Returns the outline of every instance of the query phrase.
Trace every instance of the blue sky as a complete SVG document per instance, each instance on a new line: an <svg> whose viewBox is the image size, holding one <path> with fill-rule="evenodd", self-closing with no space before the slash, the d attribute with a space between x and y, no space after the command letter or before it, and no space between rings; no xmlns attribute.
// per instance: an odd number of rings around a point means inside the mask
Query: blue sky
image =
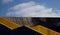
<svg viewBox="0 0 60 35"><path fill-rule="evenodd" d="M48 17L50 16L50 17L52 17L52 15L54 16L60 16L60 0L0 0L0 16L13 16L14 17L15 16L16 17L24 16L25 17L26 16L26 17L32 17L33 16L33 17L41 17L41 14L43 17L48 16ZM14 8L18 7L17 9L14 9ZM24 12L30 10L29 12ZM24 4L25 6L21 5ZM22 6L22 9L21 9L21 6ZM23 7L26 7L26 8L23 8ZM29 5L31 6L29 7ZM34 8L36 8L35 10ZM45 10L46 12L44 12ZM26 4L29 3L29 4ZM32 10L31 10L32 7ZM43 10L43 11L40 10ZM15 11L15 10L17 10ZM32 12L32 11L34 11ZM41 12L43 12L41 13ZM18 13L20 13L18 14ZM27 14L29 14L27 15ZM53 14L51 15L51 14ZM35 7L34 7L35 6ZM41 6L42 6L42 7ZM20 7L20 8L19 7ZM28 7L28 8L27 7ZM44 8L43 7L44 7ZM41 8L41 9L40 8ZM43 9L42 9L43 8ZM23 11L24 10L24 11ZM46 11L47 10L47 11ZM51 12L50 11L51 11ZM31 13L31 14L30 14ZM47 13L47 14L46 13Z"/></svg>

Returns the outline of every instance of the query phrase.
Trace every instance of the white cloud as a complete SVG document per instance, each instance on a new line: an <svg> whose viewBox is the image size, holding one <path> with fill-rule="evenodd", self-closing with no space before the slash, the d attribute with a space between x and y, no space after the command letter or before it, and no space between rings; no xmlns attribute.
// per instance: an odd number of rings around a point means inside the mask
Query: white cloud
<svg viewBox="0 0 60 35"><path fill-rule="evenodd" d="M2 3L6 4L5 3L13 2L13 0L2 0Z"/></svg>
<svg viewBox="0 0 60 35"><path fill-rule="evenodd" d="M30 2L22 3L10 8L8 11L10 11L5 15L9 16L20 17L22 16L23 17L60 17L60 13L55 13L53 9L54 8L49 8L43 5L36 4L36 3L32 1Z"/></svg>

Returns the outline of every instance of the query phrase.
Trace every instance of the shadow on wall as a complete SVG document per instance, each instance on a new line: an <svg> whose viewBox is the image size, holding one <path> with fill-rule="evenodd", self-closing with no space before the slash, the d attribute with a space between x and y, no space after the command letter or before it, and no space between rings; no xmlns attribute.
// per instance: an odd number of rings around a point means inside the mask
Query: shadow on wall
<svg viewBox="0 0 60 35"><path fill-rule="evenodd" d="M8 28L0 24L0 35L43 35L39 33L28 28L24 26L22 27L16 28L18 29L11 30Z"/></svg>

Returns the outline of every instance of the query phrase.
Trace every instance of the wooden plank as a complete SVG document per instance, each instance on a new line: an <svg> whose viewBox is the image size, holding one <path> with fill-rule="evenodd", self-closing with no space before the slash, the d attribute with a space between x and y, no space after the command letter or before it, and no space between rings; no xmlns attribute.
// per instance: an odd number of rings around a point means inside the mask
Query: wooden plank
<svg viewBox="0 0 60 35"><path fill-rule="evenodd" d="M31 27L26 25L25 26L35 31L44 35L60 35L60 33L57 32L52 30L40 25L35 26Z"/></svg>
<svg viewBox="0 0 60 35"><path fill-rule="evenodd" d="M2 17L0 17L0 24L1 24L11 29L12 30L17 28L21 26L20 25L10 21Z"/></svg>

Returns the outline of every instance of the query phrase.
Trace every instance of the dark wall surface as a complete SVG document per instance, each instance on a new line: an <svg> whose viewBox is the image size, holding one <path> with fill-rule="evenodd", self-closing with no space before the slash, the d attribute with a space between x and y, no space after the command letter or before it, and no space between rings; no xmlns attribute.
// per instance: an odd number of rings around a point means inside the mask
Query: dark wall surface
<svg viewBox="0 0 60 35"><path fill-rule="evenodd" d="M41 25L48 28L58 32L60 32L60 26L59 24L59 26L57 26L58 22L60 25L60 22L60 18L45 18L47 20L45 22L40 20L41 18L32 18L32 22L36 24L37 25ZM42 19L43 19L43 18L42 18Z"/></svg>
<svg viewBox="0 0 60 35"><path fill-rule="evenodd" d="M11 30L4 26L0 24L0 35L43 35L41 34L36 32L24 26L13 30Z"/></svg>

